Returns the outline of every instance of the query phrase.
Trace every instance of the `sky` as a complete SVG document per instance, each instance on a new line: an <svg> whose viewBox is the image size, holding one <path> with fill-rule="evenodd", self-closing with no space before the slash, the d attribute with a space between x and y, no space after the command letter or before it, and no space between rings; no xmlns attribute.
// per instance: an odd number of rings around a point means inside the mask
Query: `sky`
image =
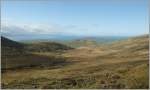
<svg viewBox="0 0 150 90"><path fill-rule="evenodd" d="M34 36L35 35L65 35L86 36L135 36L139 35L146 34L149 32L149 25L148 4L148 0L21 0L2 0L1 7L1 23L2 35L10 36L11 37L20 36L25 37L28 35Z"/></svg>

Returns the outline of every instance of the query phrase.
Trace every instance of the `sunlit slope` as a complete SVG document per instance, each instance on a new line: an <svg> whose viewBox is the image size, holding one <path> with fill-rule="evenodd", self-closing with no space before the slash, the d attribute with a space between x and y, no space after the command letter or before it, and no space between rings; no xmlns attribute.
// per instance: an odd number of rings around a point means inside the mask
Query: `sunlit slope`
<svg viewBox="0 0 150 90"><path fill-rule="evenodd" d="M140 58L147 59L148 59L149 51L149 37L148 35L144 35L142 36L136 37L125 40L126 41L117 42L109 46L109 48L117 51L118 53L115 54L116 56L121 57L133 57L137 58L136 57L140 59Z"/></svg>
<svg viewBox="0 0 150 90"><path fill-rule="evenodd" d="M78 57L78 56L81 57L79 56L83 57L85 56L89 57L92 56L90 57L96 56L94 57L98 56L102 56L105 57L103 56L110 57L115 56L116 58L119 57L132 56L137 55L141 55L145 56L146 55L147 57L148 53L149 45L149 40L148 35L144 35L144 36L135 37L124 40L113 42L112 44L108 44L97 47L90 47L84 46L86 47L80 47L74 50L69 50L67 54L65 55L68 56L74 56L74 55Z"/></svg>
<svg viewBox="0 0 150 90"><path fill-rule="evenodd" d="M121 49L125 50L125 49L130 51L130 50L134 51L139 50L148 50L149 48L149 36L148 35L144 35L142 36L131 38L129 38L129 39L114 43L110 46L112 49Z"/></svg>

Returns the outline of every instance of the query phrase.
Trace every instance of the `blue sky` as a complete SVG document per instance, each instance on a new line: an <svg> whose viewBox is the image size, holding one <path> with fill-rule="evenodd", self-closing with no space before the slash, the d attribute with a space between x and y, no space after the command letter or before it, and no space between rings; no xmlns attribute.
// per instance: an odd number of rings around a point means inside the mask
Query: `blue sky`
<svg viewBox="0 0 150 90"><path fill-rule="evenodd" d="M21 1L17 0L13 1L9 0L3 0L2 3L1 13L2 27L2 32L3 32L7 35L13 35L32 34L30 35L38 34L42 35L47 34L62 34L69 35L90 36L133 36L145 34L149 32L148 23L149 25L148 12L148 0L85 0L51 0L23 0Z"/></svg>

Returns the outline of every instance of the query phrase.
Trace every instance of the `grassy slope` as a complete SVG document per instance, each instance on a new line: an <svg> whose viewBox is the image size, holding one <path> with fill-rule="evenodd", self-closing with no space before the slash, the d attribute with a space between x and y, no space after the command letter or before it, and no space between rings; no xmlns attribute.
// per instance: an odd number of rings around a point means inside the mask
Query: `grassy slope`
<svg viewBox="0 0 150 90"><path fill-rule="evenodd" d="M53 42L39 42L37 43L27 44L26 49L30 52L58 52L56 51L60 52L60 51L72 49L72 48L65 45Z"/></svg>
<svg viewBox="0 0 150 90"><path fill-rule="evenodd" d="M119 37L111 36L107 36L105 37L88 37L76 39L68 41L60 42L61 43L66 44L64 45L70 46L75 48L82 47L86 47L84 46L89 47L97 47L102 45L109 44L116 41L124 40L130 37Z"/></svg>
<svg viewBox="0 0 150 90"><path fill-rule="evenodd" d="M17 43L19 42L14 41L4 37L1 37L2 49L2 70L11 69L21 68L28 67L41 67L54 66L57 62L57 64L66 63L63 57L57 57L56 55L58 51L62 51L70 49L73 49L71 48L66 46L58 43L50 42L29 44ZM37 54L41 52L43 53L46 52L54 52L55 54L55 55L44 56L39 54Z"/></svg>
<svg viewBox="0 0 150 90"><path fill-rule="evenodd" d="M15 54L16 55L22 53L23 53L24 45L15 41L13 41L4 37L1 37L1 47L2 51L1 49L2 53L2 56L9 55L14 55Z"/></svg>
<svg viewBox="0 0 150 90"><path fill-rule="evenodd" d="M61 54L60 53L56 55L56 53L36 53L36 55L40 55L49 57L50 56L62 57L64 58L66 62L73 62L71 63L60 67L54 68L38 68L24 69L8 70L7 72L3 73L2 74L2 87L5 88L148 88L148 66L149 68L148 59L148 36L141 36L143 37L138 37L124 41L115 43L107 46L99 47L85 47L69 50ZM59 65L58 63L56 66Z"/></svg>
<svg viewBox="0 0 150 90"><path fill-rule="evenodd" d="M98 46L98 43L96 41L92 40L86 40L82 39L84 40L80 39L82 40L75 40L68 42L64 42L64 44L65 44L72 47L76 48L85 46L90 47L94 47Z"/></svg>

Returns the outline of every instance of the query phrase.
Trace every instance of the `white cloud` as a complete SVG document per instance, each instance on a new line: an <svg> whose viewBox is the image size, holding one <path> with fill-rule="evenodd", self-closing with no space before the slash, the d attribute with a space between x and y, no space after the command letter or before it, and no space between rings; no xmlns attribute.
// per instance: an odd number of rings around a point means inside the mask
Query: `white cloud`
<svg viewBox="0 0 150 90"><path fill-rule="evenodd" d="M56 33L60 33L64 30L60 30L63 28L59 25L51 25L37 24L22 24L18 23L20 24L16 23L18 24L14 23L6 22L2 22L1 27L1 32L4 33L8 33L13 35L24 34L51 34Z"/></svg>
<svg viewBox="0 0 150 90"><path fill-rule="evenodd" d="M4 22L3 20L1 28L2 32L2 34L7 35L38 35L45 34L49 35L47 34L51 35L55 34L60 35L58 34L62 35L60 34L69 35L89 35L93 33L93 34L96 33L92 31L94 30L90 30L88 26L83 26L71 25L67 25L51 24L28 24L16 23ZM97 29L95 28L94 27L96 26L94 26L93 25L93 29Z"/></svg>

